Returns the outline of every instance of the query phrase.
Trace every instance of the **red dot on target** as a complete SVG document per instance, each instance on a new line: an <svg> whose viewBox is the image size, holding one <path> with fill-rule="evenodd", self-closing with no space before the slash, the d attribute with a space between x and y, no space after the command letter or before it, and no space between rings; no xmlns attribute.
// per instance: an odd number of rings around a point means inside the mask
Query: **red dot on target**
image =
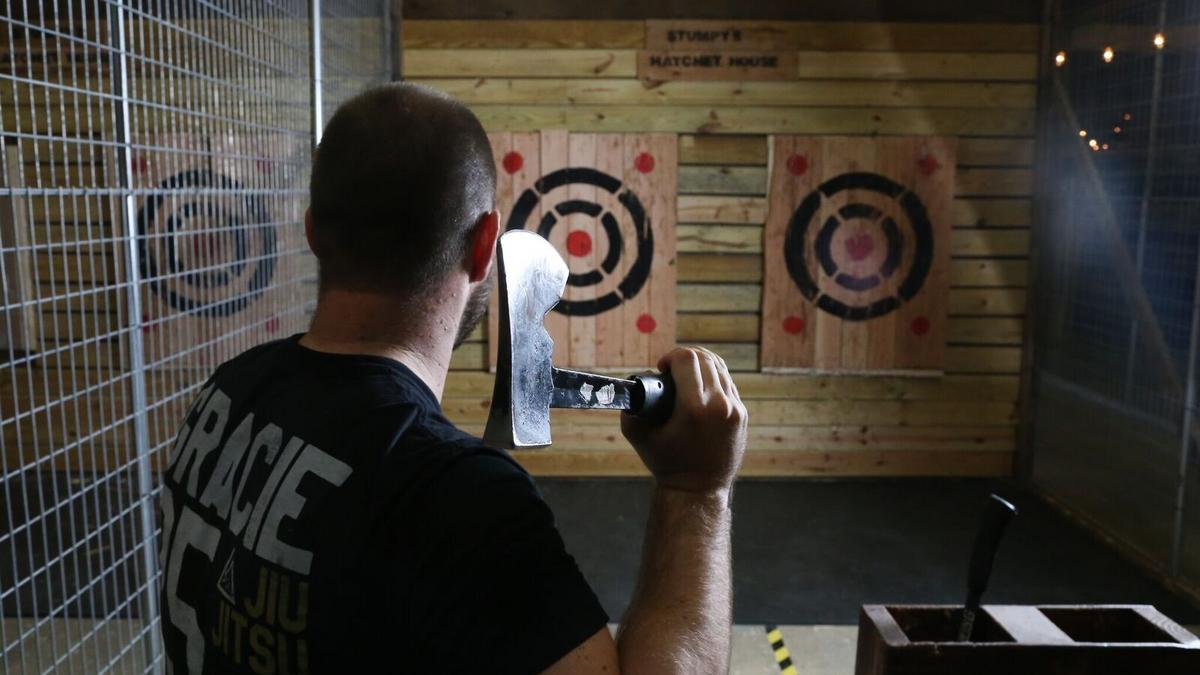
<svg viewBox="0 0 1200 675"><path fill-rule="evenodd" d="M147 157L138 155L133 162L133 169L135 173L143 173L147 171L148 167L148 162Z"/></svg>
<svg viewBox="0 0 1200 675"><path fill-rule="evenodd" d="M911 321L911 330L915 335L922 336L927 334L931 328L930 320L924 316L918 316Z"/></svg>
<svg viewBox="0 0 1200 675"><path fill-rule="evenodd" d="M278 316L272 316L267 320L265 324L265 328L268 333L274 333L278 331L280 322Z"/></svg>
<svg viewBox="0 0 1200 675"><path fill-rule="evenodd" d="M926 154L917 161L920 172L926 176L931 176L941 165L932 154Z"/></svg>
<svg viewBox="0 0 1200 675"><path fill-rule="evenodd" d="M789 172L796 176L801 176L808 171L808 161L805 155L797 154L792 154L787 161L787 168Z"/></svg>
<svg viewBox="0 0 1200 675"><path fill-rule="evenodd" d="M636 321L636 327L639 332L646 334L652 333L657 328L657 321L649 314L641 314Z"/></svg>
<svg viewBox="0 0 1200 675"><path fill-rule="evenodd" d="M803 332L805 326L805 322L801 317L795 316L789 316L783 320L783 328L785 332L793 335L797 335Z"/></svg>
<svg viewBox="0 0 1200 675"><path fill-rule="evenodd" d="M502 160L502 165L505 172L511 175L520 170L523 166L523 157L519 152L511 151L506 153Z"/></svg>
<svg viewBox="0 0 1200 675"><path fill-rule="evenodd" d="M580 257L586 256L591 252L593 244L590 234L581 230L574 230L568 234L566 242L566 247L569 254L573 256Z"/></svg>
<svg viewBox="0 0 1200 675"><path fill-rule="evenodd" d="M256 168L260 173L269 174L272 172L272 164L268 160L262 159L256 159Z"/></svg>
<svg viewBox="0 0 1200 675"><path fill-rule="evenodd" d="M635 168L640 172L645 173L650 173L655 167L655 161L653 156L645 151L637 155L634 161Z"/></svg>

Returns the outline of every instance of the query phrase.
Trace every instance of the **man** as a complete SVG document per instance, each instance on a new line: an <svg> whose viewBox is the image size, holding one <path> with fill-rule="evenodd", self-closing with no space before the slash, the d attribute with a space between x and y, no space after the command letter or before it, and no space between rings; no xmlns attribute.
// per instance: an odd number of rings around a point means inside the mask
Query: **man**
<svg viewBox="0 0 1200 675"><path fill-rule="evenodd" d="M506 454L453 427L439 406L452 350L473 330L485 310L500 217L494 210L495 165L484 130L466 107L428 88L399 83L370 90L343 105L330 121L314 160L306 235L320 265L319 303L309 333L254 348L218 368L187 416L163 477L163 628L169 663L177 673L432 673L482 670L497 673L707 673L727 670L730 644L730 492L744 449L746 413L723 360L703 349L676 349L658 363L676 379L677 403L671 419L659 428L625 415L620 426L656 479L637 590L615 642L606 628L608 618L562 543L550 512L527 473Z"/></svg>

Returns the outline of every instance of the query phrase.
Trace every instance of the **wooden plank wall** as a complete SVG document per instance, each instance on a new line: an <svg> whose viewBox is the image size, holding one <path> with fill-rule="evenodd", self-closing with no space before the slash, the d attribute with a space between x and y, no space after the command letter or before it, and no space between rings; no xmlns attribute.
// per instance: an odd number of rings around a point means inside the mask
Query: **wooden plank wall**
<svg viewBox="0 0 1200 675"><path fill-rule="evenodd" d="M1028 247L1038 29L1031 25L814 23L776 23L784 48L796 51L799 65L794 80L766 82L641 82L636 77L637 50L646 44L644 21L406 21L403 27L405 77L451 93L469 104L490 131L530 131L548 128L595 132L667 132L680 134L678 219L678 340L713 347L731 364L751 415L750 447L742 473L751 476L856 475L1009 475L1012 466ZM942 378L814 377L763 374L759 372L759 317L767 172L767 133L874 135L942 135L958 137L946 371ZM553 414L555 445L549 450L520 453L519 460L541 475L637 475L644 469L619 434L615 418L603 413L564 411ZM447 414L471 431L481 432L491 391L482 330L455 355L444 404Z"/></svg>

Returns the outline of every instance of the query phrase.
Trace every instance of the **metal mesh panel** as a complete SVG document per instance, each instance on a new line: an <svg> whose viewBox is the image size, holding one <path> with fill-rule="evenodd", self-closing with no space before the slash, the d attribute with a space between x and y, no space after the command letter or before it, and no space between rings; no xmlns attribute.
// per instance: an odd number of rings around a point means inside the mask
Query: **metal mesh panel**
<svg viewBox="0 0 1200 675"><path fill-rule="evenodd" d="M1109 1L1062 0L1056 3L1050 43L1060 65L1049 67L1041 141L1044 208L1037 233L1037 289L1032 318L1034 322L1034 480L1040 487L1171 573L1200 584L1200 522L1194 506L1200 494L1195 468L1200 428L1194 415L1200 261L1200 65L1196 39L1200 3L1195 0Z"/></svg>
<svg viewBox="0 0 1200 675"><path fill-rule="evenodd" d="M322 52L321 79L323 122L327 122L339 105L370 85L390 79L391 57L390 27L388 21L379 19L386 16L390 1L382 7L379 0L344 0L337 3L324 2L321 7L322 13L321 48Z"/></svg>
<svg viewBox="0 0 1200 675"><path fill-rule="evenodd" d="M0 419L0 668L4 673L161 671L158 617L157 477L184 410L217 364L255 344L303 330L314 299L314 267L304 241L303 223L313 115L310 3L300 0L97 0L32 4L23 0L0 0ZM325 3L321 56L337 64L325 84L334 103L364 84L384 78L385 33L381 3Z"/></svg>

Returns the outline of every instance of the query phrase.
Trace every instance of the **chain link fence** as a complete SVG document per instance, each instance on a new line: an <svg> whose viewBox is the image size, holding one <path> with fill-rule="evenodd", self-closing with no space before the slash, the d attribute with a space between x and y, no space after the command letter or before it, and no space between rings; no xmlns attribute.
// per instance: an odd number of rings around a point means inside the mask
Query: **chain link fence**
<svg viewBox="0 0 1200 675"><path fill-rule="evenodd" d="M1200 432L1196 411L1197 351L1200 327L1200 2L1193 0L1056 0L1052 5L1040 139L1041 211L1034 243L1036 257L1033 308L1032 480L1044 491L1167 576L1200 590L1200 464L1196 450Z"/></svg>
<svg viewBox="0 0 1200 675"><path fill-rule="evenodd" d="M185 407L217 364L255 344L303 330L315 299L315 269L302 232L314 126L338 103L369 84L390 79L388 2L274 0L116 0L0 1L0 397L0 671L7 673L162 671L158 618L157 478Z"/></svg>

